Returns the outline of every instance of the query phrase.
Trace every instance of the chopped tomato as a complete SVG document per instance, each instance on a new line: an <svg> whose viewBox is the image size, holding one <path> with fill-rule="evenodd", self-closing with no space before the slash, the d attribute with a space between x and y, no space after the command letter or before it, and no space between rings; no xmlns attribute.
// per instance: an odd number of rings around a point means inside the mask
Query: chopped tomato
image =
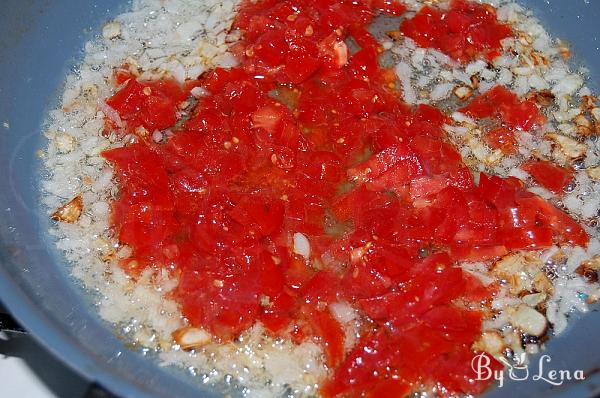
<svg viewBox="0 0 600 398"><path fill-rule="evenodd" d="M339 323L332 316L328 309L321 310L313 309L308 315L310 324L313 332L318 342L323 346L325 353L327 366L331 368L336 368L340 363L344 356L344 331Z"/></svg>
<svg viewBox="0 0 600 398"><path fill-rule="evenodd" d="M476 98L471 103L461 110L468 115L479 119L486 118L496 119L511 128L526 131L531 131L534 127L543 125L547 121L540 111L535 101L528 99L520 100L517 95L502 86L496 86Z"/></svg>
<svg viewBox="0 0 600 398"><path fill-rule="evenodd" d="M277 231L283 225L284 205L280 200L274 200L263 196L255 195L244 196L229 212L229 215L240 224L251 228L258 236L267 236Z"/></svg>
<svg viewBox="0 0 600 398"><path fill-rule="evenodd" d="M543 225L547 226L553 230L555 236L559 242L586 247L589 241L589 236L583 227L567 214L541 198L537 196L528 196L517 199L518 204L523 207L528 207L536 209L536 219Z"/></svg>
<svg viewBox="0 0 600 398"><path fill-rule="evenodd" d="M231 340L254 323L258 319L261 309L261 300L269 299L274 296L271 289L278 290L282 288L279 270L267 253L257 253L253 250L249 252L234 253L220 260L214 258L202 259L198 258L196 263L187 267L183 271L178 289L178 295L183 302L184 315L193 323L203 325L220 338L225 341ZM264 280L272 280L276 275L279 279L275 285L269 286ZM210 266L210 261L217 261L219 267Z"/></svg>
<svg viewBox="0 0 600 398"><path fill-rule="evenodd" d="M487 133L484 138L486 143L493 149L497 149L501 150L505 154L510 154L515 153L517 146L517 142L513 131L507 128L500 127L492 130Z"/></svg>
<svg viewBox="0 0 600 398"><path fill-rule="evenodd" d="M325 383L321 390L322 395L327 398L331 397L352 395L359 396L361 392L366 391L378 384L379 380L384 380L387 375L387 368L391 365L399 354L394 352L392 341L385 332L382 330L365 336L359 341L341 365L336 371L333 377ZM383 377L378 377L378 374L386 375Z"/></svg>
<svg viewBox="0 0 600 398"><path fill-rule="evenodd" d="M123 88L105 102L115 110L126 125L128 131L135 132L137 127L142 127L151 132L155 130L162 130L172 126L177 122L178 105L187 98L187 94L179 84L173 80L166 80L139 82L134 78L129 78Z"/></svg>
<svg viewBox="0 0 600 398"><path fill-rule="evenodd" d="M414 177L422 173L422 168L416 154L407 146L401 143L398 143L383 150L355 168L350 169L348 172L350 178L361 182L372 181L384 176L387 171L398 170L392 174L396 177L389 183L407 183Z"/></svg>
<svg viewBox="0 0 600 398"><path fill-rule="evenodd" d="M542 249L551 247L553 243L553 233L550 228L542 227L538 227L534 225L531 225L526 228L511 229L504 237L503 241L507 248L512 249Z"/></svg>
<svg viewBox="0 0 600 398"><path fill-rule="evenodd" d="M404 20L401 26L401 31L407 36L413 39L419 46L435 48L447 54L459 62L466 63L480 56L487 57L501 49L501 41L513 35L512 29L507 25L498 22L495 9L491 6L463 0L453 0L450 4L449 10L445 11L428 6L424 6L413 18Z"/></svg>
<svg viewBox="0 0 600 398"><path fill-rule="evenodd" d="M480 173L478 183L443 128L452 121L441 109L428 105L409 106L400 99L394 71L380 66L381 49L368 27L378 13L400 16L406 7L398 0L244 0L234 23L242 37L231 49L241 62L237 68L215 68L196 80L179 84L172 80L144 81L130 77L127 65L114 72L117 91L106 103L120 116L125 132L137 134L135 142L102 154L115 170L120 193L112 200L110 222L119 241L133 251L120 265L134 276L147 269L166 269L179 277L179 285L172 294L191 326L204 328L221 342L233 341L260 321L269 335L296 343L311 340L320 345L330 374L321 384L324 397L392 397L410 394L418 385L435 386L449 396L481 393L491 382L474 378L471 362L476 353L471 348L482 332L482 321L499 287L496 283L485 285L458 265L463 261L490 263L516 250L538 250L561 244L586 247L590 237L577 221L546 200L527 191L523 181ZM447 11L427 6L402 24L402 31L422 46L438 48L462 63L501 54L500 40L513 35L509 27L498 22L493 7L463 0L452 0ZM529 132L546 122L535 103L496 86L460 110L475 119L487 119L494 126L484 137L490 148L512 153L520 130ZM543 162L528 162L523 166L541 185L560 193L573 178L573 171ZM361 332L358 341L346 340L348 314ZM183 117L181 111L193 86L202 93ZM165 130L159 143L148 137L156 130ZM350 36L359 48L350 50L346 44ZM501 366L490 357L493 368ZM353 312L337 311L348 306Z"/></svg>
<svg viewBox="0 0 600 398"><path fill-rule="evenodd" d="M573 180L574 172L572 169L558 166L548 161L528 161L521 166L521 168L530 174L539 184L556 194L562 193L567 185Z"/></svg>
<svg viewBox="0 0 600 398"><path fill-rule="evenodd" d="M453 258L464 261L485 261L496 260L508 254L509 252L506 246L502 245L493 245L489 246L483 245L476 245L474 246L457 244L457 245L452 246L451 251Z"/></svg>
<svg viewBox="0 0 600 398"><path fill-rule="evenodd" d="M395 16L400 16L405 12L406 8L403 3L398 0L373 0L373 7L378 10L387 14Z"/></svg>

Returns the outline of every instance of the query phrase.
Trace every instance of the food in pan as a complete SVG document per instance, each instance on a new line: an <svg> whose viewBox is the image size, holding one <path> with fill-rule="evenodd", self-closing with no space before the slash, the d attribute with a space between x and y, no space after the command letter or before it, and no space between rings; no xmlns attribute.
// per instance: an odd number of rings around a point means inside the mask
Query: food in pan
<svg viewBox="0 0 600 398"><path fill-rule="evenodd" d="M600 203L597 135L600 130L600 108L586 84L585 68L574 69L568 45L550 37L531 13L514 2L357 0L263 0L238 2L138 1L125 13L103 27L101 36L86 45L84 60L67 80L61 107L51 112L47 124L48 148L44 153L48 174L42 183L43 200L55 222L51 232L72 265L72 273L96 294L98 311L138 350L157 354L161 362L185 367L203 383L254 396L401 396L419 392L450 396L481 393L494 382L477 376L472 359L484 357L492 370L520 363L541 350L547 337L564 331L570 312L586 310L599 296L596 271L600 265L597 219Z"/></svg>

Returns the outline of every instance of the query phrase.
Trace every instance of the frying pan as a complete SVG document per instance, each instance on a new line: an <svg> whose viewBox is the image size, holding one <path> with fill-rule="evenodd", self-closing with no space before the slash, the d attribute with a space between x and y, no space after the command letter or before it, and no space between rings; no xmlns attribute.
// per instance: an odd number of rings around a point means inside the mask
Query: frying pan
<svg viewBox="0 0 600 398"><path fill-rule="evenodd" d="M0 299L12 313L46 348L89 381L96 382L121 397L204 397L223 396L219 392L201 385L182 370L160 368L154 361L127 349L93 310L91 299L68 275L68 267L45 234L49 222L38 204L37 183L42 165L34 153L45 146L40 127L46 111L55 105L55 99L62 90L62 81L68 71L80 58L84 42L97 34L103 23L129 7L128 1L110 0L95 1L87 0L3 0L0 4L0 176ZM586 381L571 381L557 387L541 381L511 382L487 393L486 397L583 397L600 395L600 346L599 341L600 315L595 309L576 319L566 333L547 343L547 352L553 361L543 369L585 370ZM579 61L591 69L591 87L597 89L600 81L600 55L597 24L600 19L600 0L521 0L522 4L533 9L553 34L570 42Z"/></svg>

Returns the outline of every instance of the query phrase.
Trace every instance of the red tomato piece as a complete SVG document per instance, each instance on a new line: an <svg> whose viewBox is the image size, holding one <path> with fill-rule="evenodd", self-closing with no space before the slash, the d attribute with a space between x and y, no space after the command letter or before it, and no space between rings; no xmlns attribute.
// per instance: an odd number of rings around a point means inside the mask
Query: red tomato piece
<svg viewBox="0 0 600 398"><path fill-rule="evenodd" d="M423 176L412 180L410 184L410 195L413 200L421 198L430 196L438 193L450 185L447 179L439 177L431 177Z"/></svg>
<svg viewBox="0 0 600 398"><path fill-rule="evenodd" d="M544 115L542 114L533 100L520 100L517 95L502 86L498 85L472 100L470 104L460 110L470 116L481 119L484 118L493 118L513 129L529 131L538 126L542 126L546 121ZM498 131L493 134L499 134Z"/></svg>
<svg viewBox="0 0 600 398"><path fill-rule="evenodd" d="M452 246L451 253L453 258L460 261L483 261L496 260L508 254L509 252L506 246L502 245L473 245L475 246L457 244Z"/></svg>
<svg viewBox="0 0 600 398"><path fill-rule="evenodd" d="M485 135L484 139L487 144L493 149L499 149L505 154L511 154L515 153L518 144L513 131L506 128L500 127L490 131Z"/></svg>
<svg viewBox="0 0 600 398"><path fill-rule="evenodd" d="M384 13L395 16L400 16L407 10L403 3L398 0L373 0L372 6L376 9Z"/></svg>
<svg viewBox="0 0 600 398"><path fill-rule="evenodd" d="M132 78L126 80L127 84L110 98L106 101L108 105L114 108L122 118L129 116L138 111L143 106L145 97L143 92L144 86Z"/></svg>
<svg viewBox="0 0 600 398"><path fill-rule="evenodd" d="M130 70L130 65L128 64L123 64L123 65L114 69L112 77L113 77L113 84L117 87L121 86L123 84L129 80L133 77Z"/></svg>
<svg viewBox="0 0 600 398"><path fill-rule="evenodd" d="M422 135L417 135L410 141L410 146L421 163L425 174L432 176L436 175L440 176L465 167L461 157L455 147L445 142L439 138Z"/></svg>
<svg viewBox="0 0 600 398"><path fill-rule="evenodd" d="M229 215L236 221L247 228L261 237L270 235L279 230L283 224L284 210L284 204L279 200L274 200L265 196L255 195L246 195L229 211Z"/></svg>
<svg viewBox="0 0 600 398"><path fill-rule="evenodd" d="M503 179L496 176L488 176L481 172L479 184L477 188L477 193L485 200L492 204L501 211L506 208L515 206L517 193L521 191L524 186L523 182L516 178L510 177Z"/></svg>
<svg viewBox="0 0 600 398"><path fill-rule="evenodd" d="M506 231L503 241L506 247L510 249L523 250L537 250L551 247L553 244L553 233L552 229L545 227L538 227L533 225L526 228L517 228Z"/></svg>
<svg viewBox="0 0 600 398"><path fill-rule="evenodd" d="M480 56L487 57L498 52L502 49L501 40L513 36L513 32L509 25L499 23L496 17L495 9L491 6L463 0L453 0L448 10L444 11L425 6L412 18L404 20L401 26L401 31L407 36L413 39L419 46L438 49L461 63L466 63Z"/></svg>
<svg viewBox="0 0 600 398"><path fill-rule="evenodd" d="M378 296L384 294L398 282L405 278L412 265L412 260L406 251L401 248L375 241L376 242L369 242L352 250L351 259L351 264L347 271L343 279L341 288L346 296L351 302L357 299L368 298Z"/></svg>
<svg viewBox="0 0 600 398"><path fill-rule="evenodd" d="M489 368L493 371L498 371L502 370L504 366L490 355L486 353L475 353L468 347L462 346L447 354L438 358L430 363L429 374L432 379L437 381L449 391L458 392L462 392L475 395L480 394L491 385L493 377L487 380L478 380L476 372L471 365L474 358L478 355L486 359L481 359L485 364L489 364Z"/></svg>
<svg viewBox="0 0 600 398"><path fill-rule="evenodd" d="M391 379L386 380L380 380L366 392L366 398L395 398L402 397L408 395L411 391L411 386L406 382L401 380Z"/></svg>
<svg viewBox="0 0 600 398"><path fill-rule="evenodd" d="M365 37L359 45L363 48L350 57L347 69L351 74L361 79L374 79L380 70L378 63L377 56L376 44L370 43L369 39L373 36L367 36L367 33L362 33Z"/></svg>
<svg viewBox="0 0 600 398"><path fill-rule="evenodd" d="M431 127L436 128L441 128L444 124L449 122L450 120L447 115L443 113L440 109L426 104L419 104L413 116L412 126L415 123L420 123L427 124ZM429 129L422 129L426 131ZM421 124L418 125L421 127Z"/></svg>
<svg viewBox="0 0 600 398"><path fill-rule="evenodd" d="M320 68L322 62L315 56L311 56L300 50L290 53L286 61L285 72L288 78L291 83L298 84L306 80Z"/></svg>
<svg viewBox="0 0 600 398"><path fill-rule="evenodd" d="M518 199L518 204L523 207L528 206L537 210L537 218L541 224L547 226L553 230L556 238L561 243L566 243L578 246L586 247L589 241L589 236L583 227L567 214L541 198L532 194L531 196L523 197Z"/></svg>
<svg viewBox="0 0 600 398"><path fill-rule="evenodd" d="M562 193L567 185L573 180L574 174L574 170L556 165L548 161L543 161L539 160L537 161L529 161L524 163L521 168L530 174L539 184L556 194Z"/></svg>
<svg viewBox="0 0 600 398"><path fill-rule="evenodd" d="M247 78L248 76L242 69L238 68L227 69L221 68L216 68L212 70L204 80L203 87L210 92L215 94L221 92L224 88L227 83L232 82L239 81Z"/></svg>
<svg viewBox="0 0 600 398"><path fill-rule="evenodd" d="M323 346L325 353L327 367L336 368L344 358L344 343L345 335L341 325L332 316L328 308L323 310L313 309L308 313L309 323L318 343Z"/></svg>
<svg viewBox="0 0 600 398"><path fill-rule="evenodd" d="M463 298L466 301L472 303L480 303L486 301L492 300L494 296L498 291L498 287L495 283L488 285L484 285L478 277L468 272L466 272L462 275L466 282L466 286Z"/></svg>
<svg viewBox="0 0 600 398"><path fill-rule="evenodd" d="M169 178L162 166L160 157L143 144L134 144L127 147L118 148L103 152L102 156L114 165L122 188L120 198L113 203L112 220L120 240L134 249L135 255L142 260L152 260L161 261L161 257L157 255L169 236L176 232L176 224L174 218L174 206L169 186Z"/></svg>
<svg viewBox="0 0 600 398"><path fill-rule="evenodd" d="M267 329L272 333L276 335L281 334L291 322L294 317L294 312L296 305L295 298L284 292L274 297L269 297L267 305L263 307L262 313L260 316L260 320Z"/></svg>
<svg viewBox="0 0 600 398"><path fill-rule="evenodd" d="M177 122L178 105L186 99L187 95L181 86L173 80L162 80L154 82L138 82L135 78L130 78L124 87L106 101L107 105L115 109L127 127L128 131L135 132L137 127L143 127L150 132L169 128Z"/></svg>
<svg viewBox="0 0 600 398"><path fill-rule="evenodd" d="M337 285L339 282L339 278L331 272L327 271L319 271L302 289L304 303L317 307L320 304L330 302L336 298L337 294Z"/></svg>
<svg viewBox="0 0 600 398"><path fill-rule="evenodd" d="M482 314L474 311L467 311L451 305L436 306L424 314L422 318L425 323L432 328L441 331L445 337L455 342L468 344L479 336L481 328L481 320Z"/></svg>
<svg viewBox="0 0 600 398"><path fill-rule="evenodd" d="M360 51L351 57L349 66L352 71L359 72L354 68L359 68L363 70L364 73L373 73L378 72L380 68L372 65L373 60L377 60L377 56L376 53L372 53L368 56L363 53L363 51L376 51L381 48L381 44L365 27L349 26L349 33L361 49ZM374 77L374 73L373 75L370 77Z"/></svg>
<svg viewBox="0 0 600 398"><path fill-rule="evenodd" d="M398 143L385 149L373 156L363 163L355 168L350 169L348 172L350 178L359 182L373 181L387 172L393 169L400 169L393 175L401 178L397 183L404 183L409 182L411 178L422 173L422 169L420 163L415 154L409 147L401 143Z"/></svg>
<svg viewBox="0 0 600 398"><path fill-rule="evenodd" d="M323 66L327 69L337 70L345 66L348 62L349 56L350 58L348 47L340 36L336 33L332 33L322 40L319 44L320 57L323 61Z"/></svg>
<svg viewBox="0 0 600 398"><path fill-rule="evenodd" d="M256 253L252 250L218 260L214 258L209 258L183 270L178 288L178 294L183 302L183 313L193 324L205 326L215 335L225 341L233 339L242 331L251 326L260 315L262 294L273 295L273 289L277 290L281 288L280 281L272 288L266 280L276 277L281 278L279 269L273 262L270 255L266 253ZM217 267L210 265L210 261L217 261Z"/></svg>
<svg viewBox="0 0 600 398"><path fill-rule="evenodd" d="M515 229L527 228L536 225L538 211L535 207L519 206L516 204L512 207L508 207L502 210L499 214L499 224L501 228L507 231Z"/></svg>
<svg viewBox="0 0 600 398"><path fill-rule="evenodd" d="M360 392L364 391L377 384L379 378L377 375L387 375L387 367L395 361L397 354L394 354L393 343L383 330L367 335L361 339L335 372L333 377L325 383L321 390L321 394L327 398L339 396L352 395L360 396Z"/></svg>

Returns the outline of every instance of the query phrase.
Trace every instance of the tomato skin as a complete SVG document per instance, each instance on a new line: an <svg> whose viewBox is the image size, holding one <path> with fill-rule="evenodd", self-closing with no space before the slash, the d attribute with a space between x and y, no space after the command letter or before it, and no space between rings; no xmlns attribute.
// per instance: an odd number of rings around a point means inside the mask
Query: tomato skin
<svg viewBox="0 0 600 398"><path fill-rule="evenodd" d="M556 165L548 161L527 161L520 167L530 174L539 184L556 194L562 193L567 185L573 180L574 174L574 170Z"/></svg>

